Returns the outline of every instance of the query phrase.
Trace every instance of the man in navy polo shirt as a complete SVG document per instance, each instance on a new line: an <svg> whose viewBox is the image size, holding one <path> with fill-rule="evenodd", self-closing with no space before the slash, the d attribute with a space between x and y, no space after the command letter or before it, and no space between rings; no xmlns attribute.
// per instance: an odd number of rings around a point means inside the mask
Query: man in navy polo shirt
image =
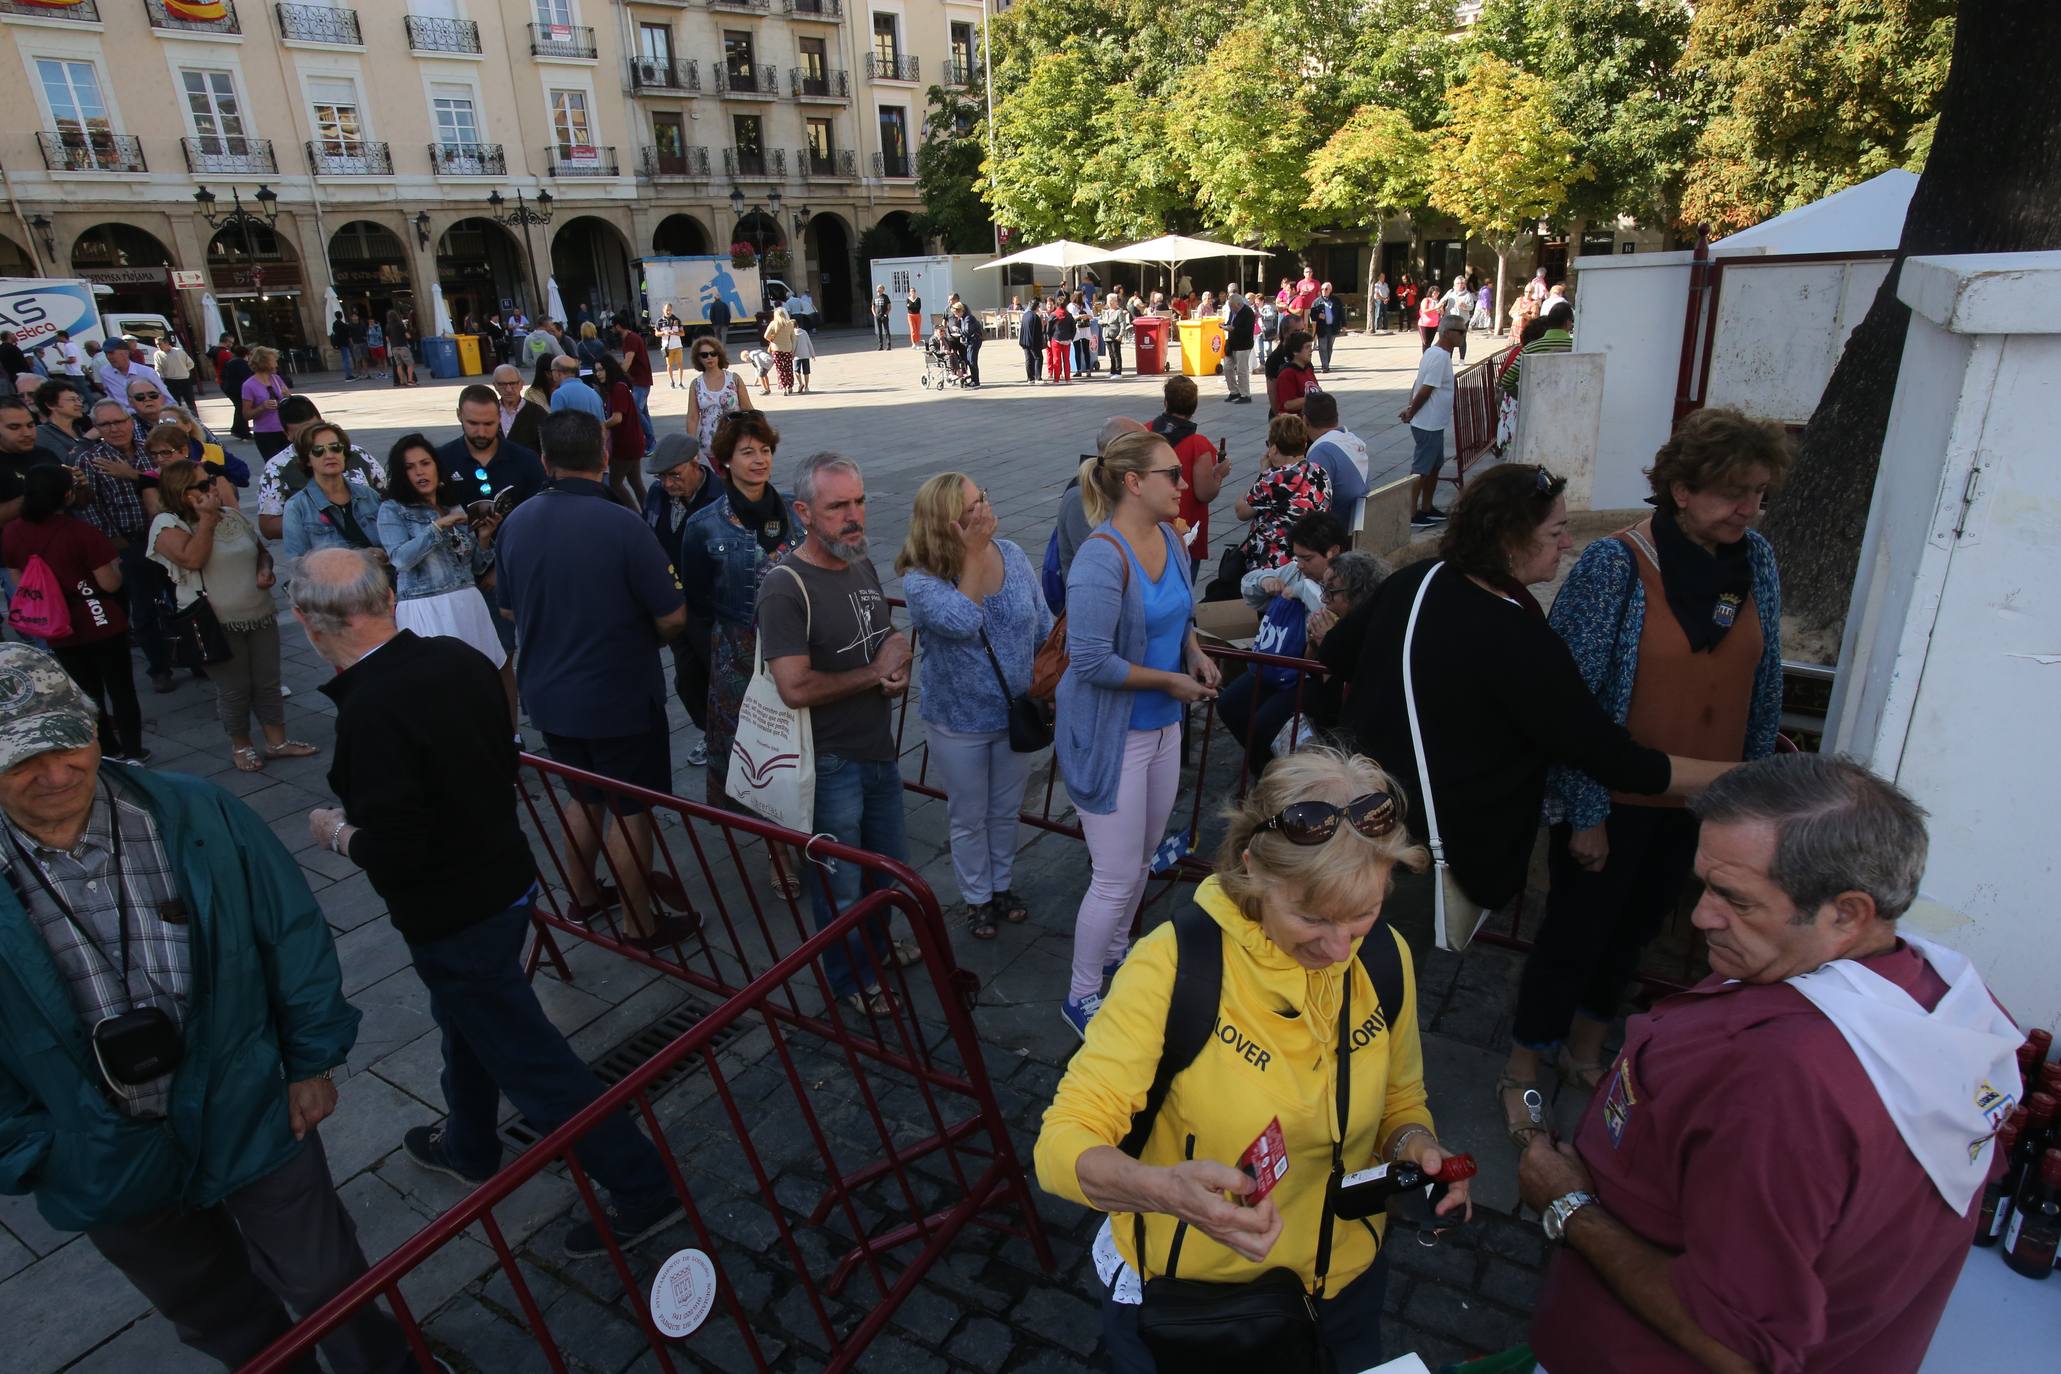
<svg viewBox="0 0 2061 1374"><path fill-rule="evenodd" d="M505 437L501 431L499 397L492 386L471 383L461 391L456 410L463 434L437 449L438 463L453 486L466 493L468 500L483 498L513 487L517 504L540 492L548 482L542 460L536 452Z"/></svg>
<svg viewBox="0 0 2061 1374"><path fill-rule="evenodd" d="M661 793L673 791L660 646L686 628L685 600L668 554L649 536L640 515L617 503L601 479L605 463L602 428L592 416L570 411L551 415L539 427L553 485L505 517L496 540L497 595L503 614L515 620L522 652L516 663L520 695L554 759L575 768ZM668 947L692 932L695 923L660 916L651 896L678 912L693 912L685 893L671 874L651 872L652 830L647 808L619 796L610 799L615 821L604 823L601 790L575 784L567 819L574 919L592 919L620 900L631 941L643 948ZM621 891L593 881L593 865L603 844Z"/></svg>

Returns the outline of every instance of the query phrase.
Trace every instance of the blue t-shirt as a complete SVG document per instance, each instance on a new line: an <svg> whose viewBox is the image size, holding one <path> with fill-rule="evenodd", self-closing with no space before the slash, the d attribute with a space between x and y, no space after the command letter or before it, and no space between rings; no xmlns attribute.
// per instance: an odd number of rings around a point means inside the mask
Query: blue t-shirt
<svg viewBox="0 0 2061 1374"><path fill-rule="evenodd" d="M598 393L585 382L574 378L563 378L557 381L552 392L550 410L554 414L570 410L591 414L598 422L605 423L607 417L604 405Z"/></svg>
<svg viewBox="0 0 2061 1374"><path fill-rule="evenodd" d="M1188 627L1193 615L1192 595L1170 555L1157 582L1148 576L1124 536L1112 527L1110 532L1123 544L1142 594L1147 628L1147 640L1144 659L1135 666L1164 671L1181 671ZM1133 730L1157 730L1179 722L1181 705L1176 698L1156 688L1134 692L1129 726Z"/></svg>
<svg viewBox="0 0 2061 1374"><path fill-rule="evenodd" d="M561 477L558 483L508 514L496 537L497 596L501 605L514 611L521 652L517 658L518 685L533 722L544 731L575 739L638 735L664 720L665 686L655 621L683 608L683 593L667 553L652 539L640 515L621 505L598 480Z"/></svg>

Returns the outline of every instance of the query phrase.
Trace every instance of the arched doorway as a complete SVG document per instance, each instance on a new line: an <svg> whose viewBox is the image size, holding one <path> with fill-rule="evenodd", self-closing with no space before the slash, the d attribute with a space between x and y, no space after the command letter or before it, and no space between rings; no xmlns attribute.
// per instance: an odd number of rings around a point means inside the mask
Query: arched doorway
<svg viewBox="0 0 2061 1374"><path fill-rule="evenodd" d="M586 317L598 324L617 311L636 311L636 294L631 272L629 244L615 224L595 216L578 216L563 223L553 235L551 250L552 275L558 284L569 327L577 331L583 305L587 310Z"/></svg>
<svg viewBox="0 0 2061 1374"><path fill-rule="evenodd" d="M112 294L98 297L101 314L141 313L162 315L169 320L177 320L175 299L170 286L171 255L155 236L125 223L105 223L92 226L75 241L71 253L71 274L111 289Z"/></svg>
<svg viewBox="0 0 2061 1374"><path fill-rule="evenodd" d="M454 324L461 329L468 315L483 321L495 313L506 315L519 307L527 314L535 313L529 276L520 246L510 231L486 218L474 217L456 221L437 239L436 275Z"/></svg>
<svg viewBox="0 0 2061 1374"><path fill-rule="evenodd" d="M39 275L33 260L26 249L11 238L0 234L0 275L30 277Z"/></svg>
<svg viewBox="0 0 2061 1374"><path fill-rule="evenodd" d="M820 312L827 324L843 326L852 323L855 297L854 290L852 239L849 229L841 217L830 213L820 213L810 219L805 236L810 272L809 284Z"/></svg>
<svg viewBox="0 0 2061 1374"><path fill-rule="evenodd" d="M263 344L284 349L301 348L307 340L298 305L304 282L301 264L284 238L262 224L222 228L210 239L207 252L210 282L228 330L239 341L249 345Z"/></svg>
<svg viewBox="0 0 2061 1374"><path fill-rule="evenodd" d="M687 256L706 255L712 251L708 231L695 217L685 214L674 214L662 220L653 234L653 252L662 256Z"/></svg>
<svg viewBox="0 0 2061 1374"><path fill-rule="evenodd" d="M885 256L917 256L925 253L925 246L921 236L916 233L913 226L913 218L908 212L895 211L881 217L877 226L878 230L891 238L893 251Z"/></svg>
<svg viewBox="0 0 2061 1374"><path fill-rule="evenodd" d="M400 237L384 225L363 220L347 222L332 235L328 249L332 284L346 312L364 311L370 321L383 324L390 310L408 316L427 309L427 300L417 302L407 250ZM416 319L417 335L434 333L433 321L426 318Z"/></svg>

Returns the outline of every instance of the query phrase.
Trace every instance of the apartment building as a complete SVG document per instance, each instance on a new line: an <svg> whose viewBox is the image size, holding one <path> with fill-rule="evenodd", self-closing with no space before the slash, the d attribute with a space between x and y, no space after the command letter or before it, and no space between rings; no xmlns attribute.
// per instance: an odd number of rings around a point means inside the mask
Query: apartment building
<svg viewBox="0 0 2061 1374"><path fill-rule="evenodd" d="M250 0L0 0L0 23L17 79L0 81L0 274L85 276L112 288L111 307L160 310L197 331L204 292L243 339L295 346L322 340L328 291L346 306L430 310L430 284L439 284L454 320L518 306L535 316L553 278L569 312L637 306L633 260L651 254L718 252L751 242L789 282L811 284L829 321L852 319L864 309L857 235L878 224L914 252L915 155L931 85L979 86L980 0L372 0L263 4Z"/></svg>

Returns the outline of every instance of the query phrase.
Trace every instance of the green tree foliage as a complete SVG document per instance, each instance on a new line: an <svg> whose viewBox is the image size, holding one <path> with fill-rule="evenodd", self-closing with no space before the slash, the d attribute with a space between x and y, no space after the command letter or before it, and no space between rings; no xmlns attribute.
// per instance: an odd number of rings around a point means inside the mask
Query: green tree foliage
<svg viewBox="0 0 2061 1374"><path fill-rule="evenodd" d="M1267 93L1294 90L1307 79L1295 63L1294 51L1255 26L1236 29L1216 44L1203 75L1180 84L1169 103L1168 148L1187 169L1196 189L1196 203L1207 226L1235 238L1287 244L1306 243L1313 222L1304 170L1322 138L1322 120L1270 97Z"/></svg>
<svg viewBox="0 0 2061 1374"><path fill-rule="evenodd" d="M1366 222L1370 243L1379 244L1383 237L1383 221L1394 212L1424 203L1428 170L1428 137L1416 129L1402 111L1368 104L1357 111L1311 156L1305 169L1309 208L1330 212L1340 223ZM1372 302L1374 276L1379 270L1380 252L1369 253L1367 300Z"/></svg>
<svg viewBox="0 0 2061 1374"><path fill-rule="evenodd" d="M1923 166L1951 57L1957 0L1701 0L1696 9L1681 67L1704 95L1708 112L1687 171L1682 203L1683 221L1709 223L1722 232L1742 228L1893 168ZM2042 54L2025 54L2029 70L2039 70Z"/></svg>
<svg viewBox="0 0 2061 1374"><path fill-rule="evenodd" d="M914 230L924 238L942 241L948 253L981 252L993 248L993 230L984 196L983 151L978 126L982 107L966 95L934 85L929 90L923 135L916 157L917 186L925 208L915 219Z"/></svg>

